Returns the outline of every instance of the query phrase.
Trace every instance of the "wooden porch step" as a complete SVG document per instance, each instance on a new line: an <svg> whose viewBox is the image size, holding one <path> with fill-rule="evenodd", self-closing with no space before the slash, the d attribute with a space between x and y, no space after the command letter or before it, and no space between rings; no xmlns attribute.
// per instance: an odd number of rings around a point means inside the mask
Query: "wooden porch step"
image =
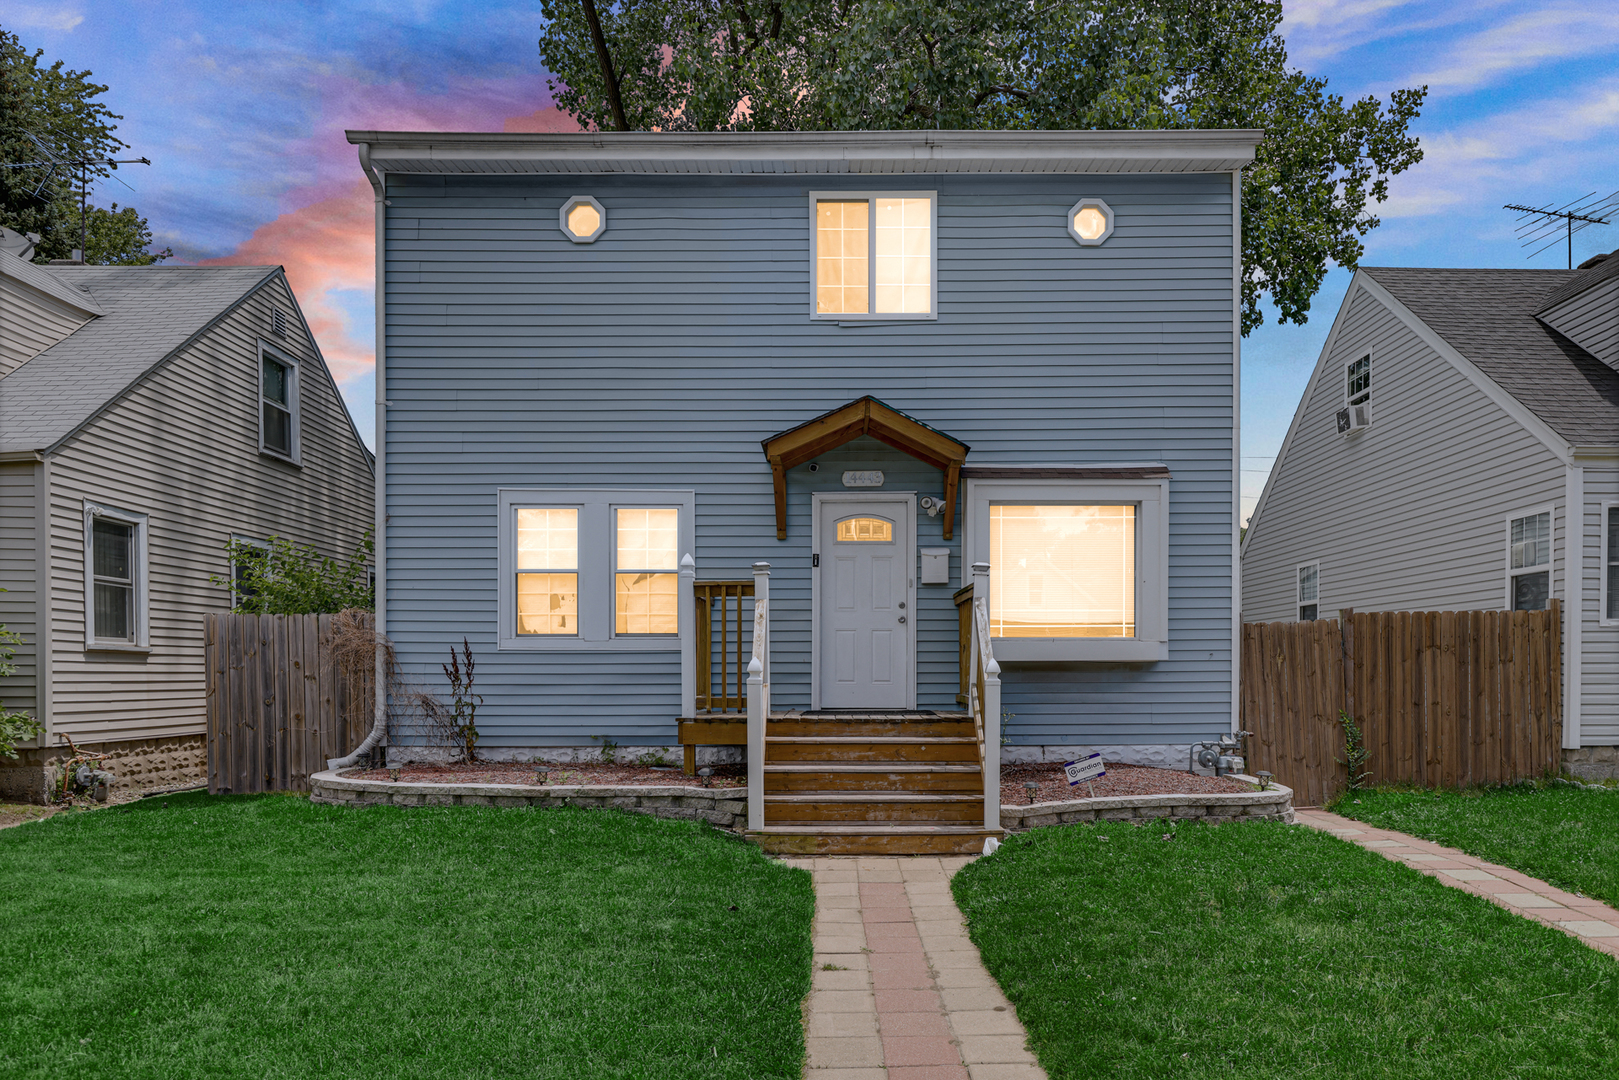
<svg viewBox="0 0 1619 1080"><path fill-rule="evenodd" d="M869 763L816 761L785 764L765 763L764 768L764 795L839 792L894 792L918 794L948 793L983 794L982 775L977 763Z"/></svg>
<svg viewBox="0 0 1619 1080"><path fill-rule="evenodd" d="M895 822L949 824L982 823L983 801L981 795L946 793L917 794L900 792L822 792L763 796L765 825L803 825L829 823L839 826L855 823L890 823Z"/></svg>
<svg viewBox="0 0 1619 1080"><path fill-rule="evenodd" d="M874 737L977 738L974 723L958 720L909 720L901 722L877 721L812 721L771 719L766 728L767 737Z"/></svg>
<svg viewBox="0 0 1619 1080"><path fill-rule="evenodd" d="M921 825L844 825L826 823L819 825L787 826L768 826L762 830L747 832L748 838L770 852L788 854L974 854L982 851L985 837L1004 837L1002 829L987 830L979 826Z"/></svg>
<svg viewBox="0 0 1619 1080"><path fill-rule="evenodd" d="M765 759L767 764L783 764L808 761L847 763L976 763L978 758L976 738L952 737L877 736L766 736Z"/></svg>

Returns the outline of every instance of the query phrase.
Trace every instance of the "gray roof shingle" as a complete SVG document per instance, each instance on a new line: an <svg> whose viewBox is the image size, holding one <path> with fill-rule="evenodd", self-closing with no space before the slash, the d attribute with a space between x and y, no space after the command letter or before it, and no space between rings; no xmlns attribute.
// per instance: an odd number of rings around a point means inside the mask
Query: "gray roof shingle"
<svg viewBox="0 0 1619 1080"><path fill-rule="evenodd" d="M66 284L88 291L105 312L50 348L39 353L0 380L0 452L46 451L128 388L137 379L239 301L246 293L279 271L279 267L90 267L49 267Z"/></svg>
<svg viewBox="0 0 1619 1080"><path fill-rule="evenodd" d="M1364 271L1479 369L1573 445L1619 445L1619 373L1534 317L1550 293L1588 276L1594 271L1361 267Z"/></svg>

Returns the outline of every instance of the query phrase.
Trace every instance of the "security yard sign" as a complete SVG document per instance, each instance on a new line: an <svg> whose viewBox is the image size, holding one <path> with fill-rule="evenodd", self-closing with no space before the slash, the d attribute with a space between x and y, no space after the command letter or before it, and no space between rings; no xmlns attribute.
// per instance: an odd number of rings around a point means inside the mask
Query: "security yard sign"
<svg viewBox="0 0 1619 1080"><path fill-rule="evenodd" d="M1064 766L1067 779L1072 788L1082 782L1086 782L1090 794L1094 797L1094 788L1090 782L1105 775L1105 767L1100 753L1094 753L1076 761L1067 763Z"/></svg>

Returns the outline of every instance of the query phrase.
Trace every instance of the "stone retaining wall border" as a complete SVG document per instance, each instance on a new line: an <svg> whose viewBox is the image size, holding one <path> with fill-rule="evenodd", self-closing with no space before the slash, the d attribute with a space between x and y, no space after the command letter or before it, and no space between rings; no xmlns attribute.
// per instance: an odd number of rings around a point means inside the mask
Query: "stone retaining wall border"
<svg viewBox="0 0 1619 1080"><path fill-rule="evenodd" d="M1099 797L1016 806L1002 804L1001 827L1011 833L1044 826L1100 821L1187 820L1200 819L1215 822L1242 820L1273 819L1295 823L1291 789L1274 783L1266 790L1257 790L1258 780L1245 774L1231 777L1257 786L1252 792L1210 794L1177 794Z"/></svg>

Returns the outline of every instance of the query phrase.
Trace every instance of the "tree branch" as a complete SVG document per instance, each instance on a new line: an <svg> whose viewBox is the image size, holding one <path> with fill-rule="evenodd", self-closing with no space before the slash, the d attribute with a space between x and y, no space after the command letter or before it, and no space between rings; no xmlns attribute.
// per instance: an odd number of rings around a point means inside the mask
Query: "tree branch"
<svg viewBox="0 0 1619 1080"><path fill-rule="evenodd" d="M618 130L626 132L630 130L620 95L620 89L601 26L594 0L580 0L591 33L599 65L604 79L610 109Z"/></svg>

